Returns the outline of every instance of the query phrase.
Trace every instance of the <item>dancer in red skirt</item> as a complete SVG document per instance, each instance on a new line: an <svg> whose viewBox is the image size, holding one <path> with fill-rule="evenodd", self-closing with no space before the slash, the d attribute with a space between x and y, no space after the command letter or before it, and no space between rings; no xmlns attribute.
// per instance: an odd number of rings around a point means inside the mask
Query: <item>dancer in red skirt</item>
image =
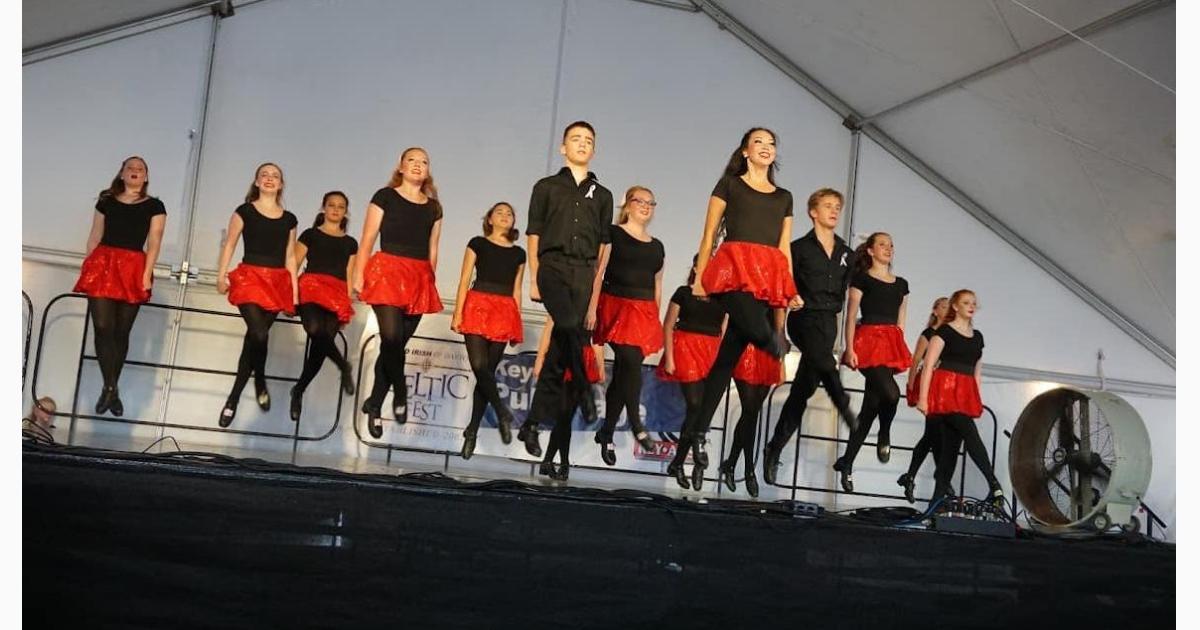
<svg viewBox="0 0 1200 630"><path fill-rule="evenodd" d="M735 471L740 457L744 456L745 485L749 496L758 498L759 488L753 455L755 443L755 435L761 410L772 387L784 381L783 361L756 347L748 345L732 375L738 394L741 407L741 413L735 429L729 456L720 466L721 479L730 491L736 491ZM778 335L783 335L785 318L783 309L778 309L775 316ZM699 490L703 477L697 479L693 472L693 485Z"/></svg>
<svg viewBox="0 0 1200 630"><path fill-rule="evenodd" d="M928 348L929 341L934 335L936 329L944 319L948 310L950 300L946 297L938 297L933 304L926 328L918 338L912 354L913 360L908 372L906 388L906 401L909 406L915 408L919 401L920 375L922 368L922 361ZM935 463L940 449L940 423L926 420L923 435L914 447L908 470L896 481L904 490L906 500L910 503L915 503L915 477L927 456L933 452Z"/></svg>
<svg viewBox="0 0 1200 630"><path fill-rule="evenodd" d="M297 309L309 341L309 350L298 382L291 390L290 413L292 420L298 421L301 415L303 394L328 357L340 370L343 391L348 395L354 395L354 381L349 362L336 347L335 338L340 328L351 320L354 314L347 279L353 271L358 242L346 233L348 222L348 199L342 191L330 191L323 196L322 208L312 226L301 234L296 245L296 257L298 266L307 260L305 271L299 278L299 304Z"/></svg>
<svg viewBox="0 0 1200 630"><path fill-rule="evenodd" d="M802 304L792 278L790 240L793 209L792 194L774 183L776 150L774 133L764 128L753 128L746 133L732 155L710 198L704 230L698 254L698 280L692 289L697 296L710 295L723 305L729 316L729 322L715 361L705 381L705 393L702 405L688 425L695 428L696 449L703 454L703 437L727 387L734 368L747 345L754 344L778 358L786 354L788 345L770 326L767 313L770 308L800 308ZM724 240L710 258L719 233L724 233ZM697 465L707 465L707 455L702 455Z"/></svg>
<svg viewBox="0 0 1200 630"><path fill-rule="evenodd" d="M94 346L103 380L103 388L95 407L97 415L109 411L115 416L123 415L123 404L119 397L117 384L128 350L130 333L141 304L149 300L155 262L158 256L167 213L161 201L148 195L148 167L142 158L133 155L125 160L108 188L100 192L86 248L87 254L73 291L87 294L94 332Z"/></svg>
<svg viewBox="0 0 1200 630"><path fill-rule="evenodd" d="M983 412L980 396L981 362L984 339L981 332L973 328L973 316L977 307L976 296L971 290L961 289L952 294L945 323L937 329L926 353L926 365L936 366L931 370L923 370L918 409L933 421L941 423L942 438L935 475L936 483L934 494L935 500L951 494L951 482L959 448L965 444L967 453L988 481L990 499L999 504L1003 504L1003 493L974 422Z"/></svg>
<svg viewBox="0 0 1200 630"><path fill-rule="evenodd" d="M381 343L372 390L362 406L362 412L368 415L368 427L372 437L382 437L381 408L389 389L395 388L392 406L395 421L402 424L407 421L407 389L405 375L405 347L416 331L423 314L440 312L443 308L434 282L442 222L442 209L430 171L429 156L423 148L411 147L402 153L387 185L375 193L368 207L354 273L354 287L362 301L371 304L378 322ZM378 236L381 242L381 251L371 254Z"/></svg>
<svg viewBox="0 0 1200 630"><path fill-rule="evenodd" d="M894 245L890 235L877 231L856 249L855 268L848 295L845 331L845 339L850 340L842 361L847 365L861 372L865 379L865 392L857 420L857 429L852 432L844 455L835 462L833 468L840 473L841 487L847 492L853 492L852 470L855 459L874 421L878 416L877 457L882 464L890 460L890 427L899 405L900 391L893 374L909 369L912 362L904 337L908 289L907 280L891 273ZM862 318L855 321L860 309Z"/></svg>
<svg viewBox="0 0 1200 630"><path fill-rule="evenodd" d="M641 421L640 402L642 383L641 367L645 357L662 349L664 337L659 317L663 265L665 256L663 243L649 234L648 227L657 203L651 190L641 186L633 186L626 191L616 224L609 226L611 243L601 247L601 259L591 306L587 318L587 326L594 327L593 344L609 344L614 353L613 377L606 391L605 421L594 437L600 446L602 459L609 467L617 463L612 437L623 410L635 438L647 452L654 449L654 441Z"/></svg>
<svg viewBox="0 0 1200 630"><path fill-rule="evenodd" d="M558 481L568 481L570 465L569 456L573 418L583 403L580 397L567 395L559 397L541 397L534 400L524 424L537 424L548 417L552 417L554 422L549 441L539 468L539 473ZM582 353L587 383L594 385L604 383L605 377L603 346L584 345ZM552 341L553 320L548 317L542 331L534 365L534 376L541 376ZM571 369L567 368L563 373L564 384L572 383L574 379ZM553 461L556 454L560 456L560 464L556 466ZM547 409L546 404L558 404L558 409ZM552 370L546 370L547 377L552 374Z"/></svg>
<svg viewBox="0 0 1200 630"><path fill-rule="evenodd" d="M463 334L469 362L476 379L471 419L463 434L464 439L460 456L470 460L476 446L477 432L487 406L491 406L496 417L501 440L505 444L511 443L513 414L499 394L495 373L507 344L515 345L523 341L523 324L520 313L521 287L526 259L526 251L514 244L520 233L515 227L515 213L508 202L498 202L490 208L483 218L483 236L476 236L469 241L464 255L451 330ZM473 270L475 277L474 285L470 285Z"/></svg>
<svg viewBox="0 0 1200 630"><path fill-rule="evenodd" d="M671 298L663 324L665 351L657 371L660 379L679 382L685 405L685 417L674 457L666 470L684 490L690 488L688 477L682 470L687 454L696 442L693 435L694 428L687 424L688 418L697 423L704 394L704 380L715 360L726 323L726 313L720 303L708 298L698 298L691 292L696 275L696 257L685 286L678 287ZM697 450L694 459L701 456Z"/></svg>
<svg viewBox="0 0 1200 630"><path fill-rule="evenodd" d="M228 293L229 302L238 307L247 327L234 384L219 419L220 427L228 427L234 419L241 393L253 372L257 403L263 411L269 410L271 401L265 378L269 330L280 311L293 315L297 301L295 249L297 218L281 206L284 183L281 169L275 163L264 163L258 167L244 203L236 209L230 220L218 267L217 289L221 293ZM243 261L231 273L227 271L240 236L244 242Z"/></svg>

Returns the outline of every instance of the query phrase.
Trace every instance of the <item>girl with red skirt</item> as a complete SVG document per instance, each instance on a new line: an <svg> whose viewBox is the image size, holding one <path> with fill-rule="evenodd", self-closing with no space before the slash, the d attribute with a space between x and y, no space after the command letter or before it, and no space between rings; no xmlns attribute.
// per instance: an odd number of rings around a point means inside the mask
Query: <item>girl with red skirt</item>
<svg viewBox="0 0 1200 630"><path fill-rule="evenodd" d="M281 170L275 163L264 163L258 167L244 203L236 209L231 218L219 260L217 286L219 293L228 294L228 301L238 308L247 326L234 384L219 418L219 426L228 427L234 419L241 393L253 373L257 403L264 412L270 409L270 398L265 378L269 330L280 311L293 315L297 301L295 249L297 218L281 206L284 182ZM242 262L232 272L227 271L240 236L244 247Z"/></svg>
<svg viewBox="0 0 1200 630"><path fill-rule="evenodd" d="M520 313L521 287L526 259L525 250L515 244L520 232L515 227L515 213L510 204L501 201L490 208L483 218L483 235L472 238L465 251L451 327L453 331L463 334L469 362L476 381L470 422L464 431L461 457L470 459L475 449L478 429L486 409L490 405L496 417L501 440L505 444L511 443L513 414L500 396L495 374L506 344L515 345L523 341L523 324ZM476 280L470 285L473 270Z"/></svg>
<svg viewBox="0 0 1200 630"><path fill-rule="evenodd" d="M388 391L395 386L392 407L396 423L401 424L407 421L407 389L405 375L405 347L415 333L423 314L441 312L442 306L435 283L435 274L442 221L442 209L430 171L429 156L423 148L413 147L403 151L387 186L376 191L369 205L357 256L353 285L361 301L371 304L378 322L381 345L375 368L372 391L362 406L362 412L368 415L368 429L373 438L382 438L381 408ZM381 242L381 251L371 254L378 236Z"/></svg>
<svg viewBox="0 0 1200 630"><path fill-rule="evenodd" d="M695 257L687 285L678 287L671 298L663 324L665 351L657 371L659 379L679 382L685 405L685 417L674 457L666 470L684 490L691 487L683 468L688 452L692 450L694 460L706 455L701 451L694 451L696 441L693 428L687 424L688 419L697 419L704 395L704 380L715 360L726 323L726 314L722 305L713 299L696 297L692 292L692 284L696 281Z"/></svg>
<svg viewBox="0 0 1200 630"><path fill-rule="evenodd" d="M110 411L115 417L123 415L123 404L119 397L117 384L127 355L131 330L141 305L150 298L154 266L158 257L167 214L161 201L148 195L148 167L142 158L133 155L125 160L108 188L100 192L86 248L87 254L73 291L87 294L94 332L94 346L103 381L103 388L95 407L97 415Z"/></svg>
<svg viewBox="0 0 1200 630"><path fill-rule="evenodd" d="M843 358L844 364L863 373L865 381L865 392L857 420L857 428L852 432L845 454L835 462L833 468L840 473L841 487L847 492L853 492L852 470L855 459L876 417L880 423L876 449L879 462L886 463L890 458L890 427L899 405L900 393L894 374L911 368L912 361L904 337L908 289L907 280L890 273L895 244L887 233L875 232L856 249L855 268L848 294L845 337L849 342ZM855 320L861 309L861 320Z"/></svg>
<svg viewBox="0 0 1200 630"><path fill-rule="evenodd" d="M703 454L705 434L735 367L747 345L754 345L779 358L787 353L788 343L771 328L767 312L773 308L798 308L802 306L792 277L790 240L793 208L792 193L774 184L776 150L774 133L764 128L753 128L747 132L731 155L724 174L715 187L709 201L706 220L698 255L698 279L692 290L699 297L710 295L723 305L729 316L729 323L712 367L705 380L705 392L701 407L687 423L697 440L694 448ZM724 240L712 256L712 251L720 233L724 233ZM702 455L696 465L707 464L707 455Z"/></svg>
<svg viewBox="0 0 1200 630"><path fill-rule="evenodd" d="M976 296L971 290L961 289L951 296L945 323L937 329L926 353L925 363L936 367L922 372L918 409L931 421L939 422L942 437L935 475L936 483L934 494L935 500L951 494L951 482L959 448L965 444L967 453L988 481L990 500L1003 505L1003 493L974 422L983 412L980 395L981 361L984 339L981 332L973 328L973 316L977 307Z"/></svg>
<svg viewBox="0 0 1200 630"><path fill-rule="evenodd" d="M554 422L549 441L539 468L539 473L558 481L568 481L570 465L569 456L573 418L581 403L579 398L568 394L553 402L559 403L559 409L545 409L532 405L525 422L535 425L548 416L553 418ZM592 385L604 383L605 377L603 346L589 345L584 346L582 354L586 381ZM540 339L534 366L534 376L540 376L551 341L553 325L553 320L547 317ZM564 383L571 383L575 377L569 367L564 373ZM560 464L556 466L553 461L556 454L560 456ZM546 396L535 400L546 402L553 400ZM582 395L591 395L590 391ZM568 393L571 388L564 388Z"/></svg>
<svg viewBox="0 0 1200 630"><path fill-rule="evenodd" d="M347 279L353 271L358 242L346 233L348 222L348 199L342 191L330 191L323 196L322 208L313 225L299 236L296 246L297 265L308 262L298 281L299 302L297 309L309 341L307 354L299 380L291 391L290 417L297 422L301 415L303 394L328 357L340 370L343 391L348 395L354 395L354 382L349 363L337 348L335 338L340 328L351 320L354 314Z"/></svg>
<svg viewBox="0 0 1200 630"><path fill-rule="evenodd" d="M617 463L612 437L623 410L636 440L648 451L654 450L654 441L640 419L640 400L642 381L641 367L645 357L663 349L664 334L659 319L662 273L665 252L662 242L648 234L648 226L657 205L651 190L641 186L633 186L626 191L617 223L609 226L611 243L602 247L599 268L595 282L600 290L593 290L593 299L585 325L594 327L593 344L609 344L614 353L613 378L606 391L605 422L595 435L595 441L600 445L602 459L609 467Z"/></svg>
<svg viewBox="0 0 1200 630"><path fill-rule="evenodd" d="M754 346L747 346L733 374L734 383L737 390L741 407L741 413L735 429L729 456L719 467L722 481L731 492L736 491L736 480L734 471L740 457L744 455L745 482L747 491L751 497L758 498L759 490L753 457L756 431L761 410L772 387L783 382L783 364L781 360ZM779 308L776 324L779 335L784 335L784 311ZM696 477L693 471L693 485L699 490L704 477Z"/></svg>
<svg viewBox="0 0 1200 630"><path fill-rule="evenodd" d="M908 372L906 388L906 401L909 407L915 408L919 401L920 374L923 360L928 348L929 341L934 336L936 328L944 319L948 311L949 301L948 297L938 297L933 304L927 326L918 338L912 354L913 360ZM940 446L940 424L926 419L923 435L914 448L908 470L896 481L904 490L906 500L910 503L915 503L915 477L927 456L932 452L936 463Z"/></svg>

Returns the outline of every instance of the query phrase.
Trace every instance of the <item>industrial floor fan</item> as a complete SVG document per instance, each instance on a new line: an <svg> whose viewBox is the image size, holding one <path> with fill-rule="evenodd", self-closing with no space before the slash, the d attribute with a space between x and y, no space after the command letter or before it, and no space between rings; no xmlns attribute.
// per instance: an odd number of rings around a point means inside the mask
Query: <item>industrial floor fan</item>
<svg viewBox="0 0 1200 630"><path fill-rule="evenodd" d="M1020 416L1013 431L1009 454L1010 473L1015 494L1028 512L1031 525L1036 529L1052 532L1086 529L1105 531L1116 525L1130 532L1141 529L1137 517L1133 514L1146 490L1151 476L1152 462L1148 433L1138 413L1125 401L1112 393L1067 387L1060 387L1041 394L1032 400Z"/></svg>

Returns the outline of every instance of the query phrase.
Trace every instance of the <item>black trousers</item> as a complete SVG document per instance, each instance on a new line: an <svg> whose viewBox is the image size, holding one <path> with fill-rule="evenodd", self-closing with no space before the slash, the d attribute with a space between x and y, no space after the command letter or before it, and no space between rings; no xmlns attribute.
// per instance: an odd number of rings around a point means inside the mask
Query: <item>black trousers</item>
<svg viewBox="0 0 1200 630"><path fill-rule="evenodd" d="M584 319L586 315L596 271L594 264L577 261L564 261L551 258L542 261L539 267L537 281L543 304L553 321L551 340L531 403L531 409L548 410L536 419L555 416L562 409L565 396L592 396L590 384L583 376L587 373L584 366L583 349L588 342L588 334L584 327ZM567 369L578 376L569 383L563 381Z"/></svg>
<svg viewBox="0 0 1200 630"><path fill-rule="evenodd" d="M802 309L789 314L787 321L787 332L792 342L802 353L797 371L769 445L776 452L781 451L799 428L809 399L819 386L824 386L835 406L844 417L850 418L849 398L842 385L833 352L837 336L837 313L830 311L807 311Z"/></svg>
<svg viewBox="0 0 1200 630"><path fill-rule="evenodd" d="M983 474L991 489L999 488L999 483L995 475L985 447L978 433L975 419L962 414L947 414L933 417L929 420L941 423L941 446L938 454L935 475L936 484L933 497L940 497L952 493L952 478L955 471L959 448L965 446L967 454Z"/></svg>

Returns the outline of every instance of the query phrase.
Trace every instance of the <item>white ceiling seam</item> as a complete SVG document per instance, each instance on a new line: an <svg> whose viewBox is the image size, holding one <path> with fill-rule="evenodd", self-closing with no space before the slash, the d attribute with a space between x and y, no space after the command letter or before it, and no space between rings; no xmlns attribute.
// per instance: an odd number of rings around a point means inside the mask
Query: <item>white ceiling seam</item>
<svg viewBox="0 0 1200 630"><path fill-rule="evenodd" d="M1014 231L1005 223L874 124L862 124L860 115L847 103L819 82L794 62L712 0L691 0L721 28L737 38L843 118L847 129L858 129L946 196L1067 288L1170 367L1175 368L1174 350L1144 329Z"/></svg>
<svg viewBox="0 0 1200 630"><path fill-rule="evenodd" d="M862 118L863 124L869 123L953 89L1022 63L1068 44L1075 42L1078 38L1067 33L1002 60L941 85L870 115ZM1084 36L1098 33L1153 10L1173 5L1175 0L1143 0L1136 4L1122 9L1093 21L1075 30L1076 35Z"/></svg>

